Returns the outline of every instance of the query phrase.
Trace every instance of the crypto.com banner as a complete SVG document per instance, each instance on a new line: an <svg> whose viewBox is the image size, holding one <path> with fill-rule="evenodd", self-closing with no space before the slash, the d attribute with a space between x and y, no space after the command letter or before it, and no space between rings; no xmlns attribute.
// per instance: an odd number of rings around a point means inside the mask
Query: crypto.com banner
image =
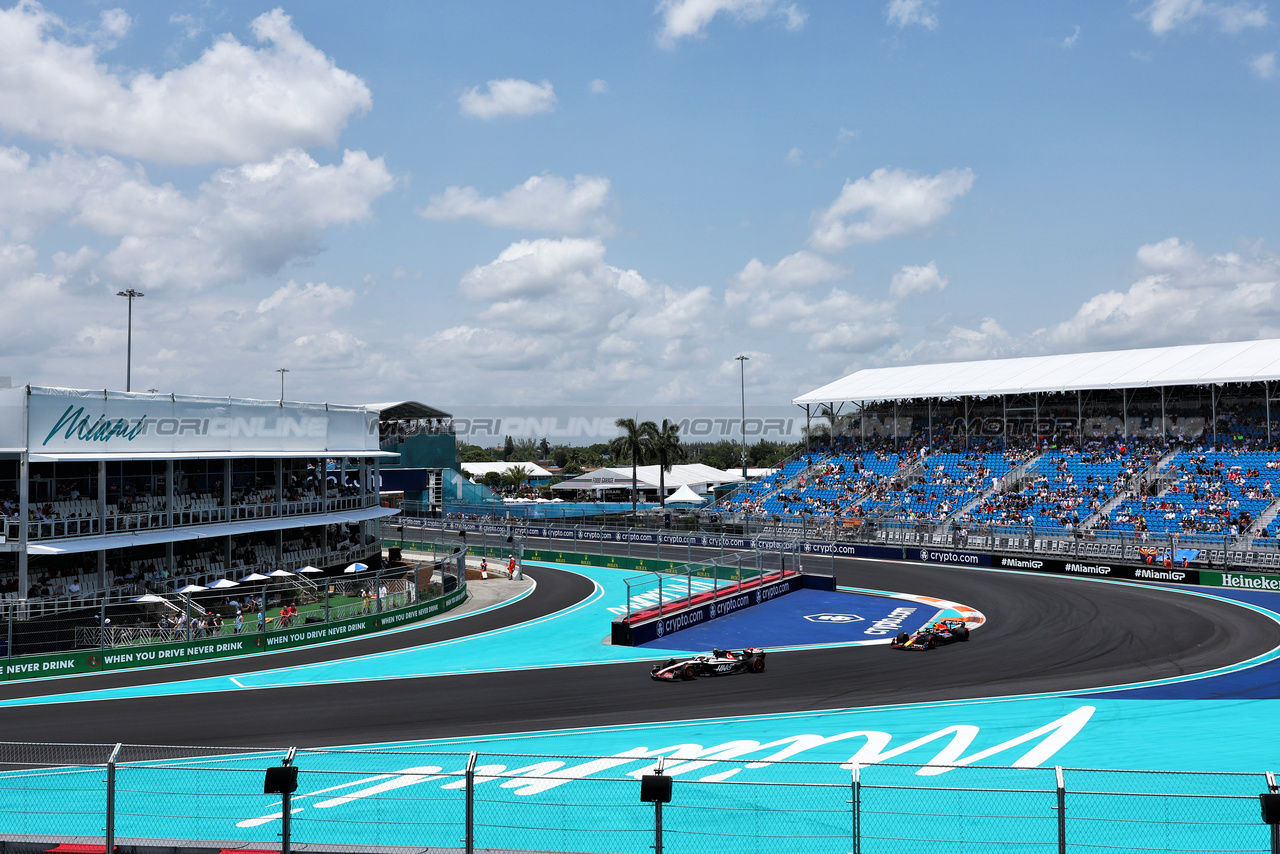
<svg viewBox="0 0 1280 854"><path fill-rule="evenodd" d="M500 445L508 435L514 440L546 440L553 445L584 446L607 442L621 433L615 422L620 418L633 418L640 422L651 420L660 426L664 419L678 425L682 442L740 442L743 437L744 422L741 408L732 406L634 406L603 404L586 406L452 406L454 430L459 440L486 447ZM781 443L796 442L803 438L805 415L802 409L792 406L747 406L745 422L745 435L748 445L762 440ZM814 427L823 422L814 418Z"/></svg>
<svg viewBox="0 0 1280 854"><path fill-rule="evenodd" d="M346 406L287 403L282 407L273 402L160 395L105 396L101 391L32 388L28 397L28 443L32 454L171 453L227 452L333 453L354 454L379 450L377 412ZM14 389L25 396L26 389Z"/></svg>

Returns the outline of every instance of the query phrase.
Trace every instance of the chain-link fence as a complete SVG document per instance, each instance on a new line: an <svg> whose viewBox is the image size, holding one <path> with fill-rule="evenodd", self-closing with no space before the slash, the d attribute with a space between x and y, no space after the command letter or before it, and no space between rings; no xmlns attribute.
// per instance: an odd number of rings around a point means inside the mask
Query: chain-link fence
<svg viewBox="0 0 1280 854"><path fill-rule="evenodd" d="M751 744L735 742L706 751L637 748L610 756L483 754L425 748L272 750L206 747L0 743L0 847L105 842L143 851L163 847L175 852L214 847L384 851L676 852L835 854L940 850L974 852L1058 852L1167 851L1276 852L1275 830L1263 823L1258 795L1277 790L1271 774L1224 774L1040 768L961 767L748 760ZM268 770L286 764L297 769L294 790L263 794Z"/></svg>

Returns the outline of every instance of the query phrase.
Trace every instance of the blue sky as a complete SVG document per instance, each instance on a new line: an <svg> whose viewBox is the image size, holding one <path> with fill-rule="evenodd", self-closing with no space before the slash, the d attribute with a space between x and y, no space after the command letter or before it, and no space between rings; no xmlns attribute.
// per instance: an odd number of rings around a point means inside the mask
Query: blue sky
<svg viewBox="0 0 1280 854"><path fill-rule="evenodd" d="M125 305L114 292L135 286L134 388L272 398L286 366L289 398L349 402L411 398L438 404L735 404L739 353L749 353L748 398L773 405L864 366L1277 336L1280 317L1276 141L1280 23L1256 0L1112 0L1088 3L748 0L652 0L614 3L506 2L303 3L32 3L0 7L0 375L31 384L123 388Z"/></svg>

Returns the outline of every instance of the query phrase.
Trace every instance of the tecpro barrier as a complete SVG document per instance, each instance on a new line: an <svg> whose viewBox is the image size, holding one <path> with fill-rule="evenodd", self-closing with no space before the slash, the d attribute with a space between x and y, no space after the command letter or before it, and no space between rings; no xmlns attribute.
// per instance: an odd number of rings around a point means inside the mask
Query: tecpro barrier
<svg viewBox="0 0 1280 854"><path fill-rule="evenodd" d="M747 590L735 591L725 597L678 609L643 622L632 624L625 618L614 620L611 629L611 640L614 645L635 646L650 642L687 628L703 625L713 620L762 603L805 587L805 576L798 574L793 574L778 580L768 582Z"/></svg>
<svg viewBox="0 0 1280 854"><path fill-rule="evenodd" d="M252 632L193 641L122 648L106 648L35 656L19 656L4 660L0 677L3 681L101 672L159 665L209 660L288 649L368 634L420 620L451 610L466 599L466 588L464 584L448 594L401 608L361 617L294 629L281 629L268 632Z"/></svg>

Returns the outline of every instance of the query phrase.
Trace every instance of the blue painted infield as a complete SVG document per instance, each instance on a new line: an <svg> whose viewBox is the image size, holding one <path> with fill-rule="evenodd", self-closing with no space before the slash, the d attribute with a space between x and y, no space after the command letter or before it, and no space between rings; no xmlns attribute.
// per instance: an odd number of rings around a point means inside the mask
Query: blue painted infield
<svg viewBox="0 0 1280 854"><path fill-rule="evenodd" d="M940 612L933 606L900 599L856 593L809 590L798 591L679 632L641 646L648 648L688 650L693 649L802 646L807 645L862 643L890 640L898 631L914 631ZM875 623L891 618L896 622L893 626Z"/></svg>

